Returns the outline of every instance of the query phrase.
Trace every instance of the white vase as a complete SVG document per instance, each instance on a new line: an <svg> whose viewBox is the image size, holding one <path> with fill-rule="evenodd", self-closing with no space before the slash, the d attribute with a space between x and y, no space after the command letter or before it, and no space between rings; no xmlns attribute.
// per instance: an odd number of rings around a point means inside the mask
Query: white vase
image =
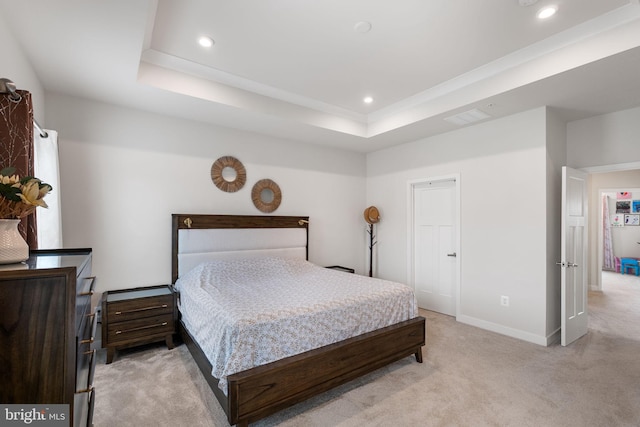
<svg viewBox="0 0 640 427"><path fill-rule="evenodd" d="M5 264L18 263L26 260L29 256L29 247L18 230L19 219L0 219L0 264Z"/></svg>

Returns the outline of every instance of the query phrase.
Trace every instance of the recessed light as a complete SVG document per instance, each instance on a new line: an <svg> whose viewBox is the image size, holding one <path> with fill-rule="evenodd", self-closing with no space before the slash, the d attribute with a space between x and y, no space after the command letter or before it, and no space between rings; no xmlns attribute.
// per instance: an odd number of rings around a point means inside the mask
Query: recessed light
<svg viewBox="0 0 640 427"><path fill-rule="evenodd" d="M367 104L371 104L373 102L373 98L369 96L368 96L363 99L363 102Z"/></svg>
<svg viewBox="0 0 640 427"><path fill-rule="evenodd" d="M540 19L546 19L554 15L557 11L558 10L557 6L553 5L552 6L548 6L543 8L538 11L537 16Z"/></svg>
<svg viewBox="0 0 640 427"><path fill-rule="evenodd" d="M198 39L198 43L203 47L207 47L206 48L213 46L214 42L215 41L211 38L207 36L202 36Z"/></svg>

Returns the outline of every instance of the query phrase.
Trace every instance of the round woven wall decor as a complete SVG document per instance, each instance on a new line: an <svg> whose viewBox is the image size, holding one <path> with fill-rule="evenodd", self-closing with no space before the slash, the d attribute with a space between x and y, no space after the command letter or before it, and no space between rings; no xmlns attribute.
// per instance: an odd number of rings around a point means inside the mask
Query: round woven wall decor
<svg viewBox="0 0 640 427"><path fill-rule="evenodd" d="M234 157L230 156L224 156L217 159L213 164L211 168L211 177L215 185L221 190L227 192L236 192L242 188L246 182L246 171L242 163ZM231 179L223 177L223 172L227 168L232 168L236 176Z"/></svg>
<svg viewBox="0 0 640 427"><path fill-rule="evenodd" d="M282 194L279 186L275 182L270 179L262 179L255 184L252 189L252 195L251 193L252 200L257 209L265 213L269 213L275 211L280 205L282 198Z"/></svg>

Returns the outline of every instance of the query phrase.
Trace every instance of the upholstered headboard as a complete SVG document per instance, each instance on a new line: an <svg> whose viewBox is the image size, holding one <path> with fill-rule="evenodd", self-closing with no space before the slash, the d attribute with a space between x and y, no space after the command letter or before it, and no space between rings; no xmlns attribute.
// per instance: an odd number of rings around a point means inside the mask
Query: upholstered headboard
<svg viewBox="0 0 640 427"><path fill-rule="evenodd" d="M309 216L265 216L231 215L172 214L172 284L183 274L203 261L217 259L242 258L262 256L281 256L308 259L308 234Z"/></svg>

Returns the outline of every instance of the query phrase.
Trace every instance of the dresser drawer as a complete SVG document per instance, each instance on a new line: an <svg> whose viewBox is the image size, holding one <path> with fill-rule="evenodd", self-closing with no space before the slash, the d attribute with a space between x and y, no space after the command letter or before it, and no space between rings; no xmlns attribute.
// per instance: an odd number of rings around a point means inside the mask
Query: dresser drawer
<svg viewBox="0 0 640 427"><path fill-rule="evenodd" d="M74 422L73 427L92 427L93 425L92 419L95 402L95 391L92 386L89 390L74 394Z"/></svg>
<svg viewBox="0 0 640 427"><path fill-rule="evenodd" d="M93 381L96 363L96 349L90 349L95 337L97 322L97 316L94 315L89 316L85 316L86 321L83 324L82 334L81 335L82 339L78 338L76 362L76 391L74 395L74 427L92 427L93 406L95 403L95 389L93 386Z"/></svg>
<svg viewBox="0 0 640 427"><path fill-rule="evenodd" d="M174 310L174 300L172 295L160 296L145 298L109 303L107 307L107 312L110 323L126 321L167 314L172 314Z"/></svg>
<svg viewBox="0 0 640 427"><path fill-rule="evenodd" d="M110 344L118 344L116 343L141 338L148 338L157 335L163 335L173 333L175 329L173 313L122 322L110 323L108 327L108 338Z"/></svg>
<svg viewBox="0 0 640 427"><path fill-rule="evenodd" d="M76 299L76 328L78 334L81 334L80 330L81 330L83 320L87 315L91 315L92 311L91 308L92 298L95 288L96 283L95 278L90 276L80 280L78 284L78 291Z"/></svg>
<svg viewBox="0 0 640 427"><path fill-rule="evenodd" d="M85 316L81 332L77 339L76 354L76 393L90 388L93 381L93 376L96 360L95 356L96 350L91 348L96 336L97 320L97 316L94 314L89 316Z"/></svg>

